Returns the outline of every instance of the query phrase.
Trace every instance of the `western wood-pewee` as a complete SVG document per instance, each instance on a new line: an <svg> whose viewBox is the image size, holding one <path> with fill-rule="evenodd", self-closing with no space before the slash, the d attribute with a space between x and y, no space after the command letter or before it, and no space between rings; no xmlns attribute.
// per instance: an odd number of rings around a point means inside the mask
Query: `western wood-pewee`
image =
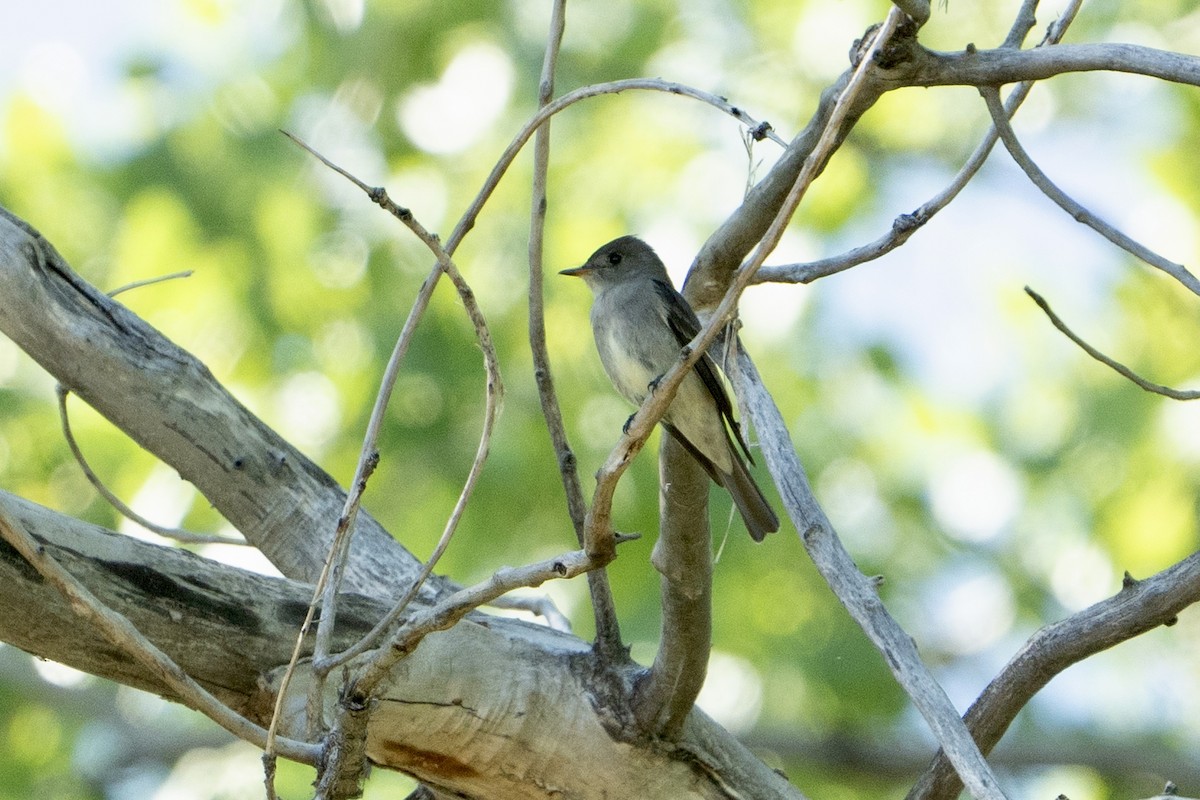
<svg viewBox="0 0 1200 800"><path fill-rule="evenodd" d="M624 236L601 247L582 266L561 271L563 275L582 277L595 295L590 317L595 341L604 369L620 394L639 407L658 379L673 365L683 347L701 330L698 318L684 298L674 288L661 260L645 242L633 236ZM663 426L705 469L713 480L729 491L753 539L759 541L779 528L778 518L756 484L731 437L731 430L747 459L753 460L733 416L732 406L713 360L706 352L679 385L677 393L662 419Z"/></svg>

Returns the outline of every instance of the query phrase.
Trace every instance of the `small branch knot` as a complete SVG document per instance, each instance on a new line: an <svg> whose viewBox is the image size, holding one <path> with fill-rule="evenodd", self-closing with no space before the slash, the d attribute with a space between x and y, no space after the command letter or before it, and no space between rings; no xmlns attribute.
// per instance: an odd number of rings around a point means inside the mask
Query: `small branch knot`
<svg viewBox="0 0 1200 800"><path fill-rule="evenodd" d="M773 130L773 126L768 122L764 120L754 127L749 129L749 135L756 141L762 141L768 137L769 133Z"/></svg>

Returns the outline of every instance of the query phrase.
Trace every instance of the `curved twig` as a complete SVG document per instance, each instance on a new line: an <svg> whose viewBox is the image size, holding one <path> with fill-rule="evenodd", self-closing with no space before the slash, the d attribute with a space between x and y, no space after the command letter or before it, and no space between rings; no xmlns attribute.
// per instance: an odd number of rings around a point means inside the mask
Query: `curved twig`
<svg viewBox="0 0 1200 800"><path fill-rule="evenodd" d="M687 85L655 78L633 78L585 86L570 92L543 106L527 121L500 156L475 198L462 217L447 241L446 250L451 253L474 225L479 213L520 151L545 121L574 104L596 97L628 91L656 91L699 100L733 117L752 130L764 131L764 136L783 146L787 146L769 124L753 118L740 107L732 105L726 99Z"/></svg>
<svg viewBox="0 0 1200 800"><path fill-rule="evenodd" d="M142 527L162 537L189 544L225 544L239 546L249 545L248 541L212 534L201 534L178 528L158 525L137 513L112 492L91 467L73 434L66 402L72 391L59 382L55 388L63 437L89 483L118 513ZM107 292L108 296L113 298L127 291L192 276L193 270L183 270L175 272L134 281Z"/></svg>
<svg viewBox="0 0 1200 800"><path fill-rule="evenodd" d="M1025 291L1043 311L1055 327L1090 356L1111 368L1144 390L1173 399L1183 401L1200 399L1200 390L1180 390L1154 383L1143 378L1126 366L1106 355L1088 343L1072 331L1055 313L1044 298L1026 285Z"/></svg>
<svg viewBox="0 0 1200 800"><path fill-rule="evenodd" d="M332 169L345 177L369 195L370 199L405 224L434 254L441 270L450 277L475 328L478 341L483 352L487 380L484 421L477 452L462 489L437 545L407 592L370 633L352 647L334 657L326 659L314 655L314 670L326 673L366 650L393 624L416 596L450 542L477 482L488 454L491 438L504 389L500 376L498 358L489 329L471 289L439 240L414 218L410 210L399 206L390 199L385 189L369 186L295 137L287 135ZM391 390L390 384L380 391L380 405L385 406ZM331 598L327 597L322 612L322 624L331 616L329 607ZM357 477L351 496L357 500L362 497ZM374 449L364 447L364 454Z"/></svg>
<svg viewBox="0 0 1200 800"><path fill-rule="evenodd" d="M1021 145L1003 111L997 87L979 87L979 89L1001 139L1013 158L1034 184L1045 194L1076 220L1092 228L1114 244L1140 259L1173 277L1195 294L1200 295L1200 281L1184 265L1169 261L1102 220L1061 190L1037 165Z"/></svg>
<svg viewBox="0 0 1200 800"><path fill-rule="evenodd" d="M73 434L66 403L70 390L61 384L56 384L56 391L61 427L64 438L76 461L89 483L118 513L142 527L160 536L184 543L195 544L222 544L248 546L248 541L212 534L201 534L178 528L161 526L141 516L110 490L100 477L92 469ZM152 281L143 281L137 285L143 285Z"/></svg>
<svg viewBox="0 0 1200 800"><path fill-rule="evenodd" d="M293 141L364 191L372 200L406 225L437 257L437 270L450 276L473 324L484 356L487 381L484 422L477 452L461 492L437 545L406 593L383 619L355 645L334 657L328 655L336 611L336 594L340 581L340 567L348 552L350 537L366 483L378 462L378 452L375 446L385 410L398 373L399 362L407 348L416 309L411 313L388 365L372 413L353 483L349 492L325 566L315 589L314 598L299 632L292 660L283 679L285 688L298 659L301 644L311 625L318 596L324 595L313 658L314 673L320 677L370 647L399 617L419 592L449 543L480 475L489 450L491 437L503 390L496 353L488 328L471 290L439 241L413 217L410 211L395 204L382 187L371 187L329 160L295 136L285 132ZM322 681L316 680L310 693L310 711L315 711ZM270 730L273 740L283 695L281 690Z"/></svg>

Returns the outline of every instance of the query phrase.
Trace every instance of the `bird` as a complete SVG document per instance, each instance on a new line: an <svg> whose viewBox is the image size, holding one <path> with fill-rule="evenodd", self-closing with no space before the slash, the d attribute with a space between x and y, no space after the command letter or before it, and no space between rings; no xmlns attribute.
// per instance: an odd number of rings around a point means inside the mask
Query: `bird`
<svg viewBox="0 0 1200 800"><path fill-rule="evenodd" d="M594 339L602 365L617 391L628 401L639 407L679 356L682 348L697 335L702 327L693 309L674 287L661 259L647 243L635 236L622 236L598 248L583 265L560 271L561 275L581 277L594 294L590 315ZM660 424L702 466L714 482L728 490L753 540L761 542L767 533L779 530L779 519L751 475L745 460L754 461L733 415L733 408L713 359L706 352L682 381Z"/></svg>

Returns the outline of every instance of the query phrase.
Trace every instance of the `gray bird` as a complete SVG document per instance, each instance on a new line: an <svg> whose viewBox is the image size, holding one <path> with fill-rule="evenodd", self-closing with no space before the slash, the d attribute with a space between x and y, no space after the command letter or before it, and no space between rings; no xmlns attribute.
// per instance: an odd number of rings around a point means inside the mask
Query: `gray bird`
<svg viewBox="0 0 1200 800"><path fill-rule="evenodd" d="M619 394L639 407L660 377L674 364L682 348L702 329L699 320L685 299L675 290L660 258L645 242L633 236L624 236L600 247L583 266L561 271L562 275L582 277L595 295L590 317L601 362ZM754 541L759 541L780 527L777 517L753 479L731 437L730 430L748 459L753 460L733 416L733 410L714 361L705 353L679 385L677 393L661 421L664 427L704 468L715 482L729 491Z"/></svg>

